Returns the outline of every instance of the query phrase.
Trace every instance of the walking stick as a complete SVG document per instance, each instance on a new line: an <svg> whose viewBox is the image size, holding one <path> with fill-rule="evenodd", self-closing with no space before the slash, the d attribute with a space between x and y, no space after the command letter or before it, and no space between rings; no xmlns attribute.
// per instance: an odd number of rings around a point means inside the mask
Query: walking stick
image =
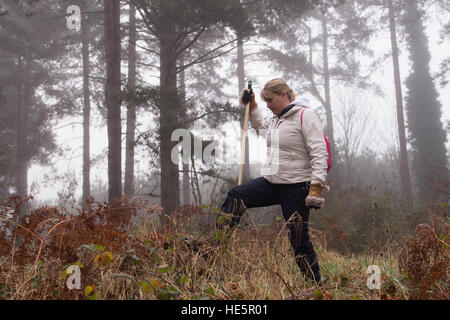
<svg viewBox="0 0 450 320"><path fill-rule="evenodd" d="M241 157L240 168L239 172L238 185L242 185L242 180L244 164L245 160L246 141L248 126L249 111L250 107L250 102L246 103L246 108L244 122L244 129L242 137L241 150ZM252 82L248 80L248 89L251 94L252 90Z"/></svg>

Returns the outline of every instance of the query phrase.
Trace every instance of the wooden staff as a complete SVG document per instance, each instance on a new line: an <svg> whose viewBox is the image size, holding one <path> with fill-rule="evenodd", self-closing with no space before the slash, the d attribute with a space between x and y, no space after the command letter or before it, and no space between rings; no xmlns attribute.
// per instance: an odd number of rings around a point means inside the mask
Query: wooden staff
<svg viewBox="0 0 450 320"><path fill-rule="evenodd" d="M246 103L246 108L244 122L244 129L242 137L241 150L241 157L240 168L239 172L238 185L242 185L242 180L244 164L245 160L246 140L248 128L248 122L250 106L250 102ZM250 92L251 94L252 92L252 83L250 80L248 83L248 88Z"/></svg>

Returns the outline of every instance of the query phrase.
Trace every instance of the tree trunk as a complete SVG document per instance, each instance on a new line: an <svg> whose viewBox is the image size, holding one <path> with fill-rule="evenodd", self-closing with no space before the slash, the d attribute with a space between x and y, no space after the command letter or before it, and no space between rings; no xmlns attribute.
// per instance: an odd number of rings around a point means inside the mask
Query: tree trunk
<svg viewBox="0 0 450 320"><path fill-rule="evenodd" d="M23 197L28 195L28 169L29 157L27 153L28 147L27 139L28 141L29 127L28 125L30 108L32 94L31 81L32 74L31 73L31 62L29 57L26 57L24 62L26 66L23 66L22 57L19 57L18 67L19 72L23 72L23 83L17 85L17 102L18 104L17 119L17 179L16 184L17 194ZM19 218L19 222L22 221L23 217L27 215L29 211L29 206L26 202L21 208Z"/></svg>
<svg viewBox="0 0 450 320"><path fill-rule="evenodd" d="M134 193L134 155L135 141L136 119L136 105L133 99L127 106L127 121L126 144L125 178L124 191L125 195L132 196ZM136 9L132 1L130 2L129 17L129 36L128 59L128 92L131 97L134 97L136 85L136 48L135 44L137 39L136 34Z"/></svg>
<svg viewBox="0 0 450 320"><path fill-rule="evenodd" d="M107 113L108 141L108 201L110 202L117 198L121 198L122 191L121 174L121 102L121 92L120 65L121 61L120 24L120 0L104 0L105 27L104 25L105 38L106 82L105 90Z"/></svg>
<svg viewBox="0 0 450 320"><path fill-rule="evenodd" d="M202 203L201 190L199 184L199 180L197 172L195 165L195 160L193 155L191 155L192 175L191 182L192 180L192 187L193 193L195 200L195 204L197 205L201 205ZM195 186L194 184L195 182Z"/></svg>
<svg viewBox="0 0 450 320"><path fill-rule="evenodd" d="M16 163L17 167L16 176L16 191L19 196L23 196L27 194L26 185L26 181L24 178L24 172L23 168L24 158L25 131L24 120L24 105L23 100L24 96L23 89L23 84L19 83L17 86L17 144ZM18 62L18 69L22 72L23 65L22 61L22 57L19 57Z"/></svg>
<svg viewBox="0 0 450 320"><path fill-rule="evenodd" d="M334 135L334 131L332 111L331 107L330 84L329 64L328 57L328 34L326 13L325 2L322 5L322 22L323 44L323 58L324 80L325 102L326 117L327 123L325 132L330 144L331 159L333 164L336 164L335 144Z"/></svg>
<svg viewBox="0 0 450 320"><path fill-rule="evenodd" d="M18 142L17 147L17 194L20 196L26 196L28 192L27 170L26 151L26 138L27 134L26 115L25 109L27 109L26 104L24 97L24 92L22 84L19 84L18 89L18 111L17 116L18 116L17 139Z"/></svg>
<svg viewBox="0 0 450 320"><path fill-rule="evenodd" d="M189 169L189 163L184 163L183 161L182 168L183 168L182 183L183 205L187 205L190 204L190 192ZM180 118L184 123L186 120L186 107L185 103L186 99L186 93L185 72L184 70L179 73L179 83L181 94L181 103ZM182 54L180 58L180 67L184 66L184 55Z"/></svg>
<svg viewBox="0 0 450 320"><path fill-rule="evenodd" d="M237 58L238 64L237 68L238 80L238 95L240 92L243 88L246 88L245 79L245 65L244 58L243 41L242 36L238 35L237 44L238 42L237 53ZM249 151L248 134L245 139L245 146L246 144L245 153L245 161L243 169L242 184L249 180ZM245 118L245 106L241 104L241 131L243 135L244 122Z"/></svg>
<svg viewBox="0 0 450 320"><path fill-rule="evenodd" d="M28 117L30 110L30 105L32 100L31 67L31 60L28 56L25 58L18 57L17 71L22 77L23 81L17 84L17 115L16 150L16 194L22 197L28 196L28 171L29 155L27 154L28 138ZM17 218L17 223L21 224L30 210L30 206L27 201L21 205L19 214ZM10 234L15 234L17 224L9 222L8 227ZM15 246L18 247L23 242L23 237L19 234L15 239ZM23 65L23 60L25 60L25 69Z"/></svg>
<svg viewBox="0 0 450 320"><path fill-rule="evenodd" d="M183 188L183 205L186 205L190 204L191 200L190 199L190 190L189 171L189 164L187 163L183 163L183 176L182 180Z"/></svg>
<svg viewBox="0 0 450 320"><path fill-rule="evenodd" d="M346 156L345 154L346 164L346 183L347 189L349 192L352 188L352 166L353 162L351 161L350 157L347 152Z"/></svg>
<svg viewBox="0 0 450 320"><path fill-rule="evenodd" d="M388 0L389 20L391 40L393 63L396 98L397 118L399 139L400 153L400 168L401 190L402 199L408 207L411 207L413 202L412 195L412 191L407 153L407 147L405 131L403 108L403 103L401 83L398 52L396 32L394 9L393 8L393 0Z"/></svg>
<svg viewBox="0 0 450 320"><path fill-rule="evenodd" d="M172 214L179 206L180 200L178 160L176 163L172 162L171 153L177 142L171 140L171 135L173 131L177 126L177 109L179 102L177 96L176 59L173 55L173 47L177 40L173 38L173 33L170 31L160 36L160 87L161 93L160 116L160 140L161 182L161 204L166 214Z"/></svg>
<svg viewBox="0 0 450 320"><path fill-rule="evenodd" d="M83 15L81 20L82 42L83 79L83 101L84 105L83 112L83 180L82 203L83 207L86 207L86 201L90 195L90 113L91 111L90 98L89 75L90 77L89 56L89 39L87 23L87 16ZM84 12L87 9L85 5Z"/></svg>

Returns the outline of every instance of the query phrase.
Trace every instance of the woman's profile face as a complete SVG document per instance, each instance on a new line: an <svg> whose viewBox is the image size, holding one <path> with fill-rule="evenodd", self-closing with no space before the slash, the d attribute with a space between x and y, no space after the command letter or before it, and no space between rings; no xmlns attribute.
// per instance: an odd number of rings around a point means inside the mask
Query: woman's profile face
<svg viewBox="0 0 450 320"><path fill-rule="evenodd" d="M272 94L265 98L263 99L266 103L268 108L271 110L274 115L278 115L284 108L290 104L290 102L285 91L283 91L281 95Z"/></svg>

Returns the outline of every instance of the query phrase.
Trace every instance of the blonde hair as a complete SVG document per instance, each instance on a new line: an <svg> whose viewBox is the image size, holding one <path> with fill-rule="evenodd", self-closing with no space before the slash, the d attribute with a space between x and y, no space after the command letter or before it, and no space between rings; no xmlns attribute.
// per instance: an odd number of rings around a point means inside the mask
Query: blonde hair
<svg viewBox="0 0 450 320"><path fill-rule="evenodd" d="M261 92L261 98L265 101L270 98L274 95L281 95L283 91L286 91L286 93L288 97L290 102L291 102L295 99L295 95L294 91L290 88L284 80L280 78L276 78L271 80L266 83L262 91Z"/></svg>

